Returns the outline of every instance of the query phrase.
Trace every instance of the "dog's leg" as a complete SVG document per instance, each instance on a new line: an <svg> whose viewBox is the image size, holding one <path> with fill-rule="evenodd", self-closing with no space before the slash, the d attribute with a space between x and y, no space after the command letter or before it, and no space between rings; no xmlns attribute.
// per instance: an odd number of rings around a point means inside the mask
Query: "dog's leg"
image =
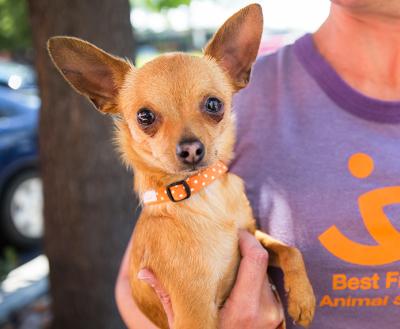
<svg viewBox="0 0 400 329"><path fill-rule="evenodd" d="M268 250L270 257L270 265L280 267L284 274L284 284L285 290L288 295L288 312L295 322L306 328L311 322L313 318L315 309L315 298L312 287L309 281L302 256L298 249L286 245L263 232L256 230L255 232L255 236L260 243Z"/></svg>
<svg viewBox="0 0 400 329"><path fill-rule="evenodd" d="M196 296L192 295L189 299L196 299L196 302L191 302L182 298L173 302L174 316L174 329L217 329L218 319L218 310L217 306L213 303L211 299L206 296L202 296L199 294ZM191 308L195 306L196 309ZM207 296L207 293L203 294Z"/></svg>
<svg viewBox="0 0 400 329"><path fill-rule="evenodd" d="M212 295L217 290L211 285L199 289L197 280L193 280L191 285L178 287L173 285L175 287L170 289L171 293L170 295L174 317L174 324L173 329L217 329L218 308L215 302L216 298ZM159 299L152 287L134 277L133 286L133 295L136 303L144 314L160 329L169 329L166 315Z"/></svg>

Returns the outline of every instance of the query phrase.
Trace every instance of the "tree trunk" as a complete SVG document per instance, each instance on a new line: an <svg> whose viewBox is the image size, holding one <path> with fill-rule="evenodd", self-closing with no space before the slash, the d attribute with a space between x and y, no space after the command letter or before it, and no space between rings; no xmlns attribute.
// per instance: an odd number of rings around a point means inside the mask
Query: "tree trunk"
<svg viewBox="0 0 400 329"><path fill-rule="evenodd" d="M116 55L132 58L134 50L133 36L129 18L130 10L128 0L29 0L29 5L40 91L42 102L39 139L45 202L44 208L45 222L45 250L50 262L50 278L53 312L54 316L53 327L58 329L123 328L114 299L114 285L120 261L134 224L137 202L133 194L131 174L125 171L112 144L113 133L112 120L100 114L81 96L74 92L52 65L46 49L46 43L49 37L56 35L66 35L80 37Z"/></svg>

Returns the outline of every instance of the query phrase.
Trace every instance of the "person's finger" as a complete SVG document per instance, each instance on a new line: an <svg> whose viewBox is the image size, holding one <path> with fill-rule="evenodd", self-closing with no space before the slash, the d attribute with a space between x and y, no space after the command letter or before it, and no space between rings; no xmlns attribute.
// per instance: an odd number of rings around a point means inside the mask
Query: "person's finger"
<svg viewBox="0 0 400 329"><path fill-rule="evenodd" d="M239 233L239 245L242 258L239 267L236 283L231 293L231 297L235 299L240 299L240 305L252 305L259 302L263 288L264 283L266 279L266 274L268 263L268 253L255 238L255 237L246 231L241 230Z"/></svg>
<svg viewBox="0 0 400 329"><path fill-rule="evenodd" d="M260 313L264 318L265 323L280 324L284 319L284 312L283 307L281 303L280 298L277 292L276 287L267 280L266 279L263 287L263 291L260 302L260 310L269 310Z"/></svg>
<svg viewBox="0 0 400 329"><path fill-rule="evenodd" d="M173 318L174 316L172 308L171 300L169 295L161 284L156 278L154 274L149 270L145 268L139 271L138 275L138 279L142 280L148 284L154 289L160 300L163 306L163 307L168 319L169 327L172 328L173 322Z"/></svg>

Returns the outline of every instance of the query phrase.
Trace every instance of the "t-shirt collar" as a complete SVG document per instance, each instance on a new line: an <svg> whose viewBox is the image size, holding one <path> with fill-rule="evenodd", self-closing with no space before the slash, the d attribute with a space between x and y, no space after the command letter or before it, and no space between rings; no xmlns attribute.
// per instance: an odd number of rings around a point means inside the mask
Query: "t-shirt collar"
<svg viewBox="0 0 400 329"><path fill-rule="evenodd" d="M295 42L294 47L294 51L296 56L306 70L318 84L325 93L339 106L345 110L355 115L365 119L385 123L396 123L400 122L400 101L385 101L369 97L359 92L353 88L343 80L319 52L315 46L312 34L306 34Z"/></svg>

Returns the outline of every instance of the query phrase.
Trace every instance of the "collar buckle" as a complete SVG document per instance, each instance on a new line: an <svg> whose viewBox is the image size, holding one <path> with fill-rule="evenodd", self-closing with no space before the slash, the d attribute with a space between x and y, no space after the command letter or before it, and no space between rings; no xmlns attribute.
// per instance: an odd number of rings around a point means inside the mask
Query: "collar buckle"
<svg viewBox="0 0 400 329"><path fill-rule="evenodd" d="M191 190L189 185L188 184L185 180L181 180L181 181L174 182L166 186L166 191L169 199L173 202L179 202L187 199L190 198L191 194ZM186 196L183 198L179 199L175 199L172 194L171 188L175 186L178 186L181 185L183 186L186 193Z"/></svg>

